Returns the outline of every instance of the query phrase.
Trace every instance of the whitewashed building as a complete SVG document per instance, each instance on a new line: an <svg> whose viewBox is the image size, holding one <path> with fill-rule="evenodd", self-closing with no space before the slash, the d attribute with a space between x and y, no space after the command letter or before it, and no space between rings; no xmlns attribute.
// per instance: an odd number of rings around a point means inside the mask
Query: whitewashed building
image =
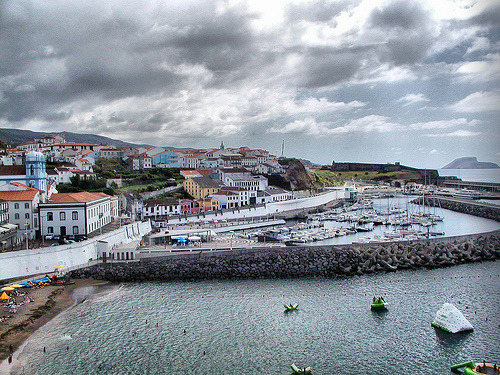
<svg viewBox="0 0 500 375"><path fill-rule="evenodd" d="M40 228L42 236L53 235L63 236L74 235L88 235L99 231L102 227L111 222L114 208L110 196L103 193L77 192L79 193L65 193L53 194L47 203L39 204Z"/></svg>
<svg viewBox="0 0 500 375"><path fill-rule="evenodd" d="M293 192L277 187L273 186L269 186L264 190L258 192L257 203L261 204L264 203L268 203L284 201L288 200L293 199Z"/></svg>
<svg viewBox="0 0 500 375"><path fill-rule="evenodd" d="M253 191L265 190L268 186L268 180L264 176L256 175L252 175L251 172L244 168L222 168L218 171L220 180L227 186L234 187L239 187L248 190L255 190Z"/></svg>
<svg viewBox="0 0 500 375"><path fill-rule="evenodd" d="M8 222L18 226L18 230L17 234L18 240L22 240L27 236L29 240L35 239L37 230L39 229L39 224L37 210L40 202L43 198L43 191L25 186L20 190L16 190L0 191L0 199L8 203Z"/></svg>

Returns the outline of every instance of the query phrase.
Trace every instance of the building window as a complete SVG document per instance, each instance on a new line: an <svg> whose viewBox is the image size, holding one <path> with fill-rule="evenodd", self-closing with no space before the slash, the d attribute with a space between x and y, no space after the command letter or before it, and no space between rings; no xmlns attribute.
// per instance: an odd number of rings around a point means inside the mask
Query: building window
<svg viewBox="0 0 500 375"><path fill-rule="evenodd" d="M53 234L54 232L54 228L52 227L47 227L47 233L49 234Z"/></svg>
<svg viewBox="0 0 500 375"><path fill-rule="evenodd" d="M78 213L77 211L73 211L72 214L72 220L78 220Z"/></svg>
<svg viewBox="0 0 500 375"><path fill-rule="evenodd" d="M62 221L66 220L66 213L64 212L60 212L60 220Z"/></svg>
<svg viewBox="0 0 500 375"><path fill-rule="evenodd" d="M20 220L19 219L19 213L17 213L14 215L14 219Z"/></svg>
<svg viewBox="0 0 500 375"><path fill-rule="evenodd" d="M30 219L30 214L29 213L25 213L25 219Z"/></svg>
<svg viewBox="0 0 500 375"><path fill-rule="evenodd" d="M19 203L15 203L14 205L14 209L19 209Z"/></svg>
<svg viewBox="0 0 500 375"><path fill-rule="evenodd" d="M29 209L29 203L25 203L25 209Z"/></svg>
<svg viewBox="0 0 500 375"><path fill-rule="evenodd" d="M53 213L51 212L47 212L47 221L53 221Z"/></svg>
<svg viewBox="0 0 500 375"><path fill-rule="evenodd" d="M78 226L73 226L72 230L74 235L78 234Z"/></svg>

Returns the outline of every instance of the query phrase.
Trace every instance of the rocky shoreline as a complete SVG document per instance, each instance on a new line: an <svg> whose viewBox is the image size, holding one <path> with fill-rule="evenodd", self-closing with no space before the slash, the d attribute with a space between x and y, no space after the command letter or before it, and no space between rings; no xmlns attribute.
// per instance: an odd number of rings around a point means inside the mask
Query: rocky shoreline
<svg viewBox="0 0 500 375"><path fill-rule="evenodd" d="M384 243L365 245L331 246L309 246L212 253L202 253L180 258L159 258L146 261L106 264L100 264L88 268L72 271L71 278L88 278L120 282L229 279L331 277L359 275L376 272L391 272L403 269L430 268L445 267L465 263L496 260L500 258L500 230L491 233L449 241L423 241Z"/></svg>

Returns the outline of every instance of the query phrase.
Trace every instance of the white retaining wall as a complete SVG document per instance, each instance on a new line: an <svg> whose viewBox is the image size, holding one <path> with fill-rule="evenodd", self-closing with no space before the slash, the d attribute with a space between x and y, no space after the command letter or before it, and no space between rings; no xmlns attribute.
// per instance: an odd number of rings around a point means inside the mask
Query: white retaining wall
<svg viewBox="0 0 500 375"><path fill-rule="evenodd" d="M279 202L268 203L264 206L252 207L250 208L242 207L222 212L214 212L208 211L204 213L204 220L210 220L215 219L219 220L226 219L232 219L258 217L276 214L283 212L309 208L321 206L337 199L349 198L349 192L338 190L305 198L300 198ZM188 221L196 221L196 215L192 216L182 217L174 216L168 219L168 223L171 224L185 223Z"/></svg>
<svg viewBox="0 0 500 375"><path fill-rule="evenodd" d="M123 226L114 231L97 236L85 241L64 245L34 249L0 253L0 280L18 278L44 273L48 273L54 271L54 265L64 265L63 271L68 268L76 268L79 266L87 265L91 259L96 259L98 254L97 249L98 242L108 244L108 248L111 249L116 246L136 240L140 240L143 236L151 231L151 225L148 220L147 222L137 222Z"/></svg>

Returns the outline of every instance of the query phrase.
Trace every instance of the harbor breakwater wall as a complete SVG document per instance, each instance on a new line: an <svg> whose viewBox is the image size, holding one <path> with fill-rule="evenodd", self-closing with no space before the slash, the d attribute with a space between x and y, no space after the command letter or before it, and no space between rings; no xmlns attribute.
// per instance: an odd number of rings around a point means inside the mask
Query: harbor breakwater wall
<svg viewBox="0 0 500 375"><path fill-rule="evenodd" d="M472 201L468 202L460 200L436 197L425 197L425 199L419 198L411 202L417 204L422 204L433 207L438 207L449 210L494 220L500 223L500 206L497 206L489 204L483 204Z"/></svg>
<svg viewBox="0 0 500 375"><path fill-rule="evenodd" d="M154 259L138 262L103 264L73 271L70 276L74 278L90 278L107 280L115 282L192 280L270 278L328 277L359 275L376 272L391 272L402 269L431 268L445 267L465 263L496 260L500 258L500 230L490 233L452 242L426 241L428 242L382 243L366 246L349 245L345 246L308 246L265 249L251 251L207 253L202 253L187 257Z"/></svg>

